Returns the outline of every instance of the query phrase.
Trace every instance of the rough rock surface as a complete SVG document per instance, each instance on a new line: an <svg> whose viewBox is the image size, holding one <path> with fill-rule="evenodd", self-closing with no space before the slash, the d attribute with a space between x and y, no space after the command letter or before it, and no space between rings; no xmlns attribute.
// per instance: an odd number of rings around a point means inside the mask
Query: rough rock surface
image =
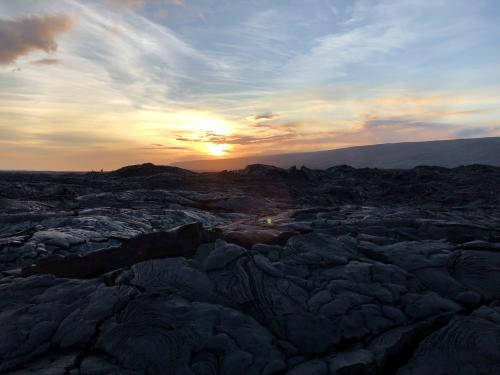
<svg viewBox="0 0 500 375"><path fill-rule="evenodd" d="M242 171L202 174L149 164L129 167L110 173L0 173L0 323L0 374L279 374L473 374L500 373L500 168L473 166L452 169L423 167L407 170L359 170L343 166L323 170L283 169L254 165Z"/></svg>

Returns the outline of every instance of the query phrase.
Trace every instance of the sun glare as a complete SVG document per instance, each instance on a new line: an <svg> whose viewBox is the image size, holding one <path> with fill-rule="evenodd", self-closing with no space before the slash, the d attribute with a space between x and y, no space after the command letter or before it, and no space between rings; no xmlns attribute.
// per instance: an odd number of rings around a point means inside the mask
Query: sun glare
<svg viewBox="0 0 500 375"><path fill-rule="evenodd" d="M214 143L207 145L207 149L209 153L215 156L222 156L226 155L227 151L229 150L229 146L226 144L212 144Z"/></svg>

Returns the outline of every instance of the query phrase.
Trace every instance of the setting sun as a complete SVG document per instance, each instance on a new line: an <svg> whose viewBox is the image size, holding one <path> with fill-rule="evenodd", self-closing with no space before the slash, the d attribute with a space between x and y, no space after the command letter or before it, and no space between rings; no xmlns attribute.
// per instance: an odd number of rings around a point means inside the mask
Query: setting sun
<svg viewBox="0 0 500 375"><path fill-rule="evenodd" d="M226 144L209 144L207 147L208 152L213 155L216 156L222 156L226 155L227 151L229 150L229 146Z"/></svg>

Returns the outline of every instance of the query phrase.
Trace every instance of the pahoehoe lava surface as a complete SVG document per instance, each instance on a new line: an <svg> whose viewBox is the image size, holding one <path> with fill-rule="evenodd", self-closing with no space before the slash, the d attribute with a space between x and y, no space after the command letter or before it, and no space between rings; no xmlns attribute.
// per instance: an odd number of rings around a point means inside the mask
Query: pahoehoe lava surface
<svg viewBox="0 0 500 375"><path fill-rule="evenodd" d="M0 172L0 374L15 374L484 374L500 373L500 168L476 165L454 168L422 167L406 170L359 169L343 166L317 170L252 165L240 171L200 174L176 168L147 164L127 167L110 173L58 173Z"/></svg>

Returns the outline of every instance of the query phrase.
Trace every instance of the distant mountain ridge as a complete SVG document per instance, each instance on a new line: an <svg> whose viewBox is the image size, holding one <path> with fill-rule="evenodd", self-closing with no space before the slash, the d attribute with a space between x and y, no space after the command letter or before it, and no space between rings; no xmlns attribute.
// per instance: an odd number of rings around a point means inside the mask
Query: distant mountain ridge
<svg viewBox="0 0 500 375"><path fill-rule="evenodd" d="M193 173L187 170L176 167L171 166L167 166L155 165L151 163L145 163L143 164L131 165L123 167L111 172L110 171L111 175L118 177L141 177L148 176L165 173L167 174L186 175L193 175Z"/></svg>
<svg viewBox="0 0 500 375"><path fill-rule="evenodd" d="M241 169L250 164L265 164L285 168L293 166L303 166L316 169L325 169L337 165L349 165L356 168L368 167L373 168L392 168L405 169L423 165L449 167L456 167L462 165L478 164L500 166L500 137L489 137L487 138L480 138L415 142L391 143L352 147L322 151L258 156L222 159L198 160L172 163L176 166L194 171L216 171Z"/></svg>

